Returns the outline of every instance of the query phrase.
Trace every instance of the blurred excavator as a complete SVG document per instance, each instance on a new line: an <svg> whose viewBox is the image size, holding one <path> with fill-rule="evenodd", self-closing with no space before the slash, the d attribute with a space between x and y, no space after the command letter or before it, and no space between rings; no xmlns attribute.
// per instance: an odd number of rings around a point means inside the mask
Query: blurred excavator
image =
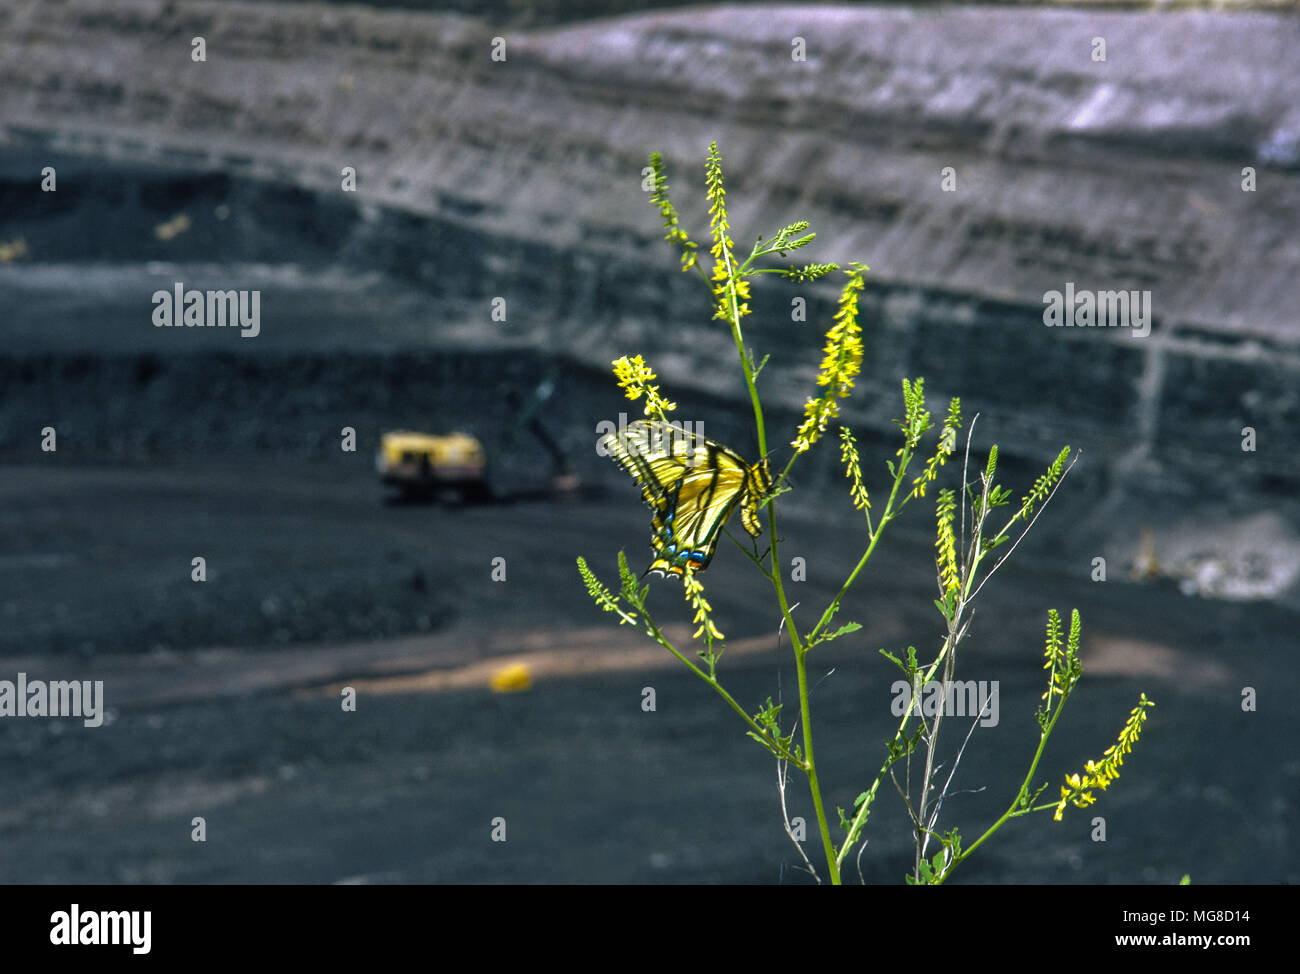
<svg viewBox="0 0 1300 974"><path fill-rule="evenodd" d="M494 499L488 477L488 458L480 439L463 432L436 435L405 430L382 433L375 466L384 484L398 487L404 499L427 501L457 495L462 503L481 503ZM577 491L580 482L559 445L543 426L538 412L555 390L557 370L552 370L538 385L525 403L513 388L503 395L516 421L507 428L498 447L499 454L505 454L520 429L525 426L538 440L550 456L553 468L549 483L550 494L560 497L571 496Z"/></svg>
<svg viewBox="0 0 1300 974"><path fill-rule="evenodd" d="M474 437L462 432L455 432L445 435L434 435L404 430L383 433L376 459L376 467L384 484L399 487L402 498L412 500L431 500L449 493L458 493L463 502L480 502L492 499L486 475L486 457L480 442Z"/></svg>

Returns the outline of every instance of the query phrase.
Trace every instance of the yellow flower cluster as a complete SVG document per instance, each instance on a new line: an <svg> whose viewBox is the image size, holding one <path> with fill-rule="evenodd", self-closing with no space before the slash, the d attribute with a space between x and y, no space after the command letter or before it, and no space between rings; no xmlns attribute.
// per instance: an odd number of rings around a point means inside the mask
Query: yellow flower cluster
<svg viewBox="0 0 1300 974"><path fill-rule="evenodd" d="M681 228L678 214L669 197L669 186L664 172L662 155L656 152L651 154L651 163L653 174L653 189L651 200L659 208L667 232L665 239L682 247L682 270L686 271L695 265L698 252L697 246Z"/></svg>
<svg viewBox="0 0 1300 974"><path fill-rule="evenodd" d="M927 462L922 474L913 479L913 486L918 497L925 497L927 484L936 479L939 471L954 451L956 443L956 435L961 423L960 400L954 397L950 402L948 415L936 446L936 452ZM928 430L929 422L927 413L924 425ZM918 378L917 383L918 390L922 380Z"/></svg>
<svg viewBox="0 0 1300 974"><path fill-rule="evenodd" d="M643 413L647 416L657 415L664 420L664 413L676 409L676 403L664 399L654 381L657 377L644 361L642 356L638 355L629 359L626 355L612 362L617 382L629 399L635 400L645 394L646 400Z"/></svg>
<svg viewBox="0 0 1300 974"><path fill-rule="evenodd" d="M729 226L720 157L715 143L711 143L706 168L707 198L709 202L710 229L713 242L710 252L713 259L711 276L717 309L715 317L723 321L731 319L731 294L733 290L739 319L750 313L749 300L751 296L749 282L746 278L735 276L730 256L735 244L729 235Z"/></svg>
<svg viewBox="0 0 1300 974"><path fill-rule="evenodd" d="M731 318L731 303L729 285L734 288L738 318L743 318L752 312L748 302L751 296L750 281L743 277L731 277L728 272L727 265L716 253L719 248L715 248L715 259L713 265L713 292L717 308L714 318L728 322Z"/></svg>
<svg viewBox="0 0 1300 974"><path fill-rule="evenodd" d="M1061 797L1054 814L1054 820L1061 821L1067 802L1083 809L1096 801L1090 789L1106 790L1111 782L1119 777L1124 757L1132 751L1133 744L1138 740L1148 709L1154 705L1143 693L1121 732L1117 743L1106 750L1100 762L1087 761L1082 775L1077 773L1066 776L1066 785L1061 788Z"/></svg>
<svg viewBox="0 0 1300 974"><path fill-rule="evenodd" d="M956 514L956 496L954 490L942 490L937 503L937 520L936 559L939 570L941 584L945 596L959 588L960 582L957 561L955 532L953 526Z"/></svg>
<svg viewBox="0 0 1300 974"><path fill-rule="evenodd" d="M846 475L851 481L851 496L854 507L865 511L870 509L869 495L864 480L860 460L852 432L841 425L840 429L841 445L841 460L846 464Z"/></svg>
<svg viewBox="0 0 1300 974"><path fill-rule="evenodd" d="M861 266L855 265L847 271L849 279L843 290L833 324L827 333L823 360L816 383L826 389L818 399L809 399L805 406L805 419L792 443L797 453L806 452L822 435L829 420L838 416L838 399L847 397L861 368L863 353L860 327L858 323L858 294L865 286Z"/></svg>
<svg viewBox="0 0 1300 974"><path fill-rule="evenodd" d="M693 622L701 624L692 637L697 638L704 634L710 643L715 639L724 639L724 635L716 628L711 618L712 607L705 598L702 584L696 579L692 571L686 570L683 575L683 581L686 600L693 605L696 611Z"/></svg>

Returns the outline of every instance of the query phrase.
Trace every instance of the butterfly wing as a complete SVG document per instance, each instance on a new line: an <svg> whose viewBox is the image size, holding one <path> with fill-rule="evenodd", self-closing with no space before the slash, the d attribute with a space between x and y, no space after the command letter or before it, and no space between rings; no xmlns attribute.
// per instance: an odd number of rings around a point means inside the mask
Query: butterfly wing
<svg viewBox="0 0 1300 974"><path fill-rule="evenodd" d="M681 575L687 567L696 572L706 569L715 552L718 534L733 510L739 503L744 529L756 538L760 532L756 507L771 486L764 463L751 468L740 456L723 446L668 423L652 420L631 422L620 435L610 434L602 439L602 446L642 485L642 496L653 512L651 545L656 557L647 571Z"/></svg>

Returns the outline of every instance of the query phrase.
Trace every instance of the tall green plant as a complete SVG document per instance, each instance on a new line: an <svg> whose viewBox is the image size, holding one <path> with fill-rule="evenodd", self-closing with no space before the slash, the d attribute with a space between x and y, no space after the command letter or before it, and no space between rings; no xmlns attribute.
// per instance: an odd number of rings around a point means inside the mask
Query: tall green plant
<svg viewBox="0 0 1300 974"><path fill-rule="evenodd" d="M1066 446L1014 508L1010 491L996 483L998 449L993 445L983 469L971 479L968 432L960 488L939 488L936 497L936 573L940 597L934 602L946 629L932 659L921 661L914 646L901 656L881 650L915 691L886 747L881 769L848 810L838 809L839 838L833 837L815 756L806 660L814 647L861 629L857 621L837 622L840 606L892 522L912 503L923 499L955 452L962 421L961 401L952 398L938 432L926 404L923 379L902 379L901 445L887 465L888 487L883 505L874 507L852 432L840 426L838 443L853 506L866 521L862 554L812 628L800 629L792 616L781 567L777 501L797 460L821 441L842 400L850 397L863 360L858 301L868 267L855 263L847 266L836 313L828 330L815 395L809 398L787 462L764 500L768 532L767 551L744 550L772 587L792 649L798 684L799 716L792 727L783 722L782 708L770 699L752 714L723 687L717 668L724 637L714 623L702 582L688 567L683 574L684 593L698 627L692 637L705 643L695 662L670 641L645 607L649 586L642 587L619 552L617 594L600 582L581 556L576 562L594 603L645 632L712 688L746 725L749 735L777 759L783 812L785 783L791 767L805 775L816 815L826 874L837 885L846 857L863 843L869 816L883 782L891 780L905 803L914 833L915 856L909 883L939 884L1010 819L1050 809L1059 822L1067 805L1086 808L1115 779L1153 704L1143 693L1115 744L1080 773L1068 775L1057 799L1042 799L1047 783L1033 784L1046 744L1082 673L1079 661L1080 618L1074 610L1065 640L1056 610L1048 612L1045 655L1049 682L1037 714L1040 741L1019 789L1005 812L966 848L957 830L939 831L939 817L960 760L981 716L977 714L946 774L941 774L937 751L946 708L922 706L922 688L938 683L946 699L954 683L960 646L970 624L972 602L1037 519L1074 463ZM767 359L757 363L745 343L743 322L749 311L751 278L773 273L796 282L811 282L840 270L839 265L810 263L800 267L760 266L768 258L782 258L814 241L806 221L789 224L740 259L730 234L721 161L714 143L705 166L712 242L707 270L701 263L699 247L680 226L659 154L652 155L653 201L663 217L668 240L680 249L683 271L697 270L712 289L715 317L729 326L752 407L759 456L769 455L769 435L757 380ZM645 414L664 420L675 405L661 395L650 367L637 355L613 363L618 383L630 399L644 398ZM786 817L786 827L811 874L821 879ZM1011 511L998 525L992 522L1000 507ZM914 762L923 768L919 778L912 776Z"/></svg>

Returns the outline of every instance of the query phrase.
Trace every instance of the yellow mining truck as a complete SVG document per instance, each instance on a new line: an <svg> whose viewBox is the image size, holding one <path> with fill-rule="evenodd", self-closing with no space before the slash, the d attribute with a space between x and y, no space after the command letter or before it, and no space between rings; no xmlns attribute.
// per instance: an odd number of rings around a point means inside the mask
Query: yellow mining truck
<svg viewBox="0 0 1300 974"><path fill-rule="evenodd" d="M493 492L488 482L486 453L480 440L462 431L440 436L397 429L382 434L376 461L377 469L384 483L401 488L404 498L433 500L457 493L463 502L473 503L535 495L534 490ZM559 443L542 425L540 418L542 408L555 391L560 373L556 366L537 386L527 400L514 388L503 389L502 394L512 418L493 447L497 456L509 456L520 428L527 428L551 457L552 469L548 494L557 498L577 496L580 482Z"/></svg>
<svg viewBox="0 0 1300 974"><path fill-rule="evenodd" d="M490 500L491 492L487 478L485 453L479 439L464 433L456 432L446 435L433 435L403 430L383 433L376 459L376 467L384 483L399 487L404 498L432 499L451 493L458 494L465 503Z"/></svg>

